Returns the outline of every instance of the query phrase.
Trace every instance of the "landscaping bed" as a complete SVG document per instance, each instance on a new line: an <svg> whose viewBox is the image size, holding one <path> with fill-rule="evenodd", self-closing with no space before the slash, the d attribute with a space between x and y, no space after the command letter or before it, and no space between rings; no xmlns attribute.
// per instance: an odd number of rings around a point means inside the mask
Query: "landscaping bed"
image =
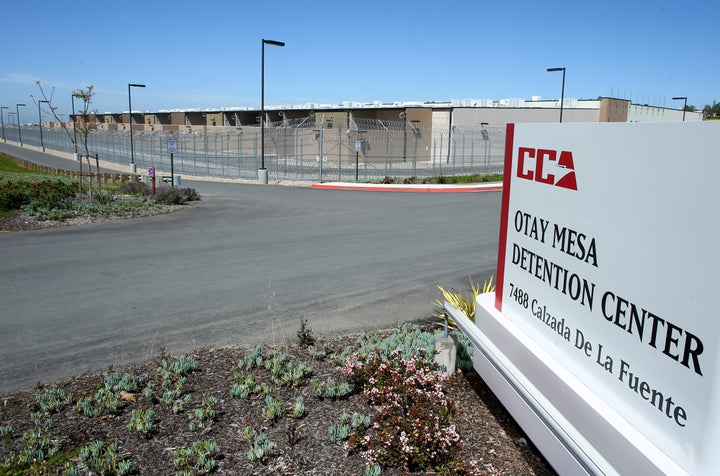
<svg viewBox="0 0 720 476"><path fill-rule="evenodd" d="M430 335L411 325L395 333L369 333L316 340L303 324L296 340L279 346L206 348L182 356L161 355L143 364L81 376L0 397L0 474L90 474L91 464L103 464L105 474L357 475L458 474L554 475L552 470L473 370L459 372L441 382L442 397L404 413L410 415L418 412L426 424L445 412L427 413L441 400L455 407L445 422L446 433L456 432L461 441L444 448L431 440L432 454L441 454L427 467L417 467L417 462L427 462L431 452L404 450L393 429L408 423L388 410L388 395L398 394L416 378L405 376L392 384L383 378L383 367L372 367L372 348L412 347ZM364 364L377 381L370 385L351 369ZM413 361L415 367L401 366L401 373L421 367L422 359ZM373 401L373 385L386 397ZM370 427L354 426L363 416ZM408 357L394 356L393 362L408 362ZM420 445L411 437L407 445ZM129 467L123 474L121 463ZM88 448L94 444L95 456Z"/></svg>

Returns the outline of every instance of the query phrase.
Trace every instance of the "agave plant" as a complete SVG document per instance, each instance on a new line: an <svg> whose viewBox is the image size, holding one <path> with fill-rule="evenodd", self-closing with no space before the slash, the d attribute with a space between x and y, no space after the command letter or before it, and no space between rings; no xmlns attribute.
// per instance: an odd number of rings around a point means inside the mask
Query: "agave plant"
<svg viewBox="0 0 720 476"><path fill-rule="evenodd" d="M479 294L495 291L496 287L492 276L485 280L481 288L480 284L473 281L472 277L469 277L471 291L465 294L459 291L453 289L447 290L442 285L438 285L438 288L442 294L444 300L436 299L436 303L440 308L435 316L444 322L445 318L445 314L443 308L445 300L446 301L463 312L472 322L475 322L476 299ZM456 324L449 317L448 322L449 327L456 328Z"/></svg>

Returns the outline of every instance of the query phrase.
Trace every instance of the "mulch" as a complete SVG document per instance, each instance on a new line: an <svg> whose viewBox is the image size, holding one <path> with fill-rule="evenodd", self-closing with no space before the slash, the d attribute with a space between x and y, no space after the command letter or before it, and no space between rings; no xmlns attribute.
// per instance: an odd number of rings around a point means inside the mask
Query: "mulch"
<svg viewBox="0 0 720 476"><path fill-rule="evenodd" d="M330 442L328 427L344 412L372 415L374 411L361 392L340 400L319 399L307 384L296 387L277 387L275 397L292 403L299 394L304 396L306 415L299 419L284 417L276 422L266 421L263 414L266 407L263 396L246 400L231 397L229 391L232 386L238 363L251 349L243 347L201 348L191 354L199 363L199 369L189 375L185 389L193 396L186 409L177 414L158 401L138 393L135 402L125 402L118 414L87 418L68 406L53 414L50 435L59 441L63 450L75 448L94 440L117 441L120 459L130 458L133 475L174 475L178 469L173 462L172 452L201 439L214 441L218 446L217 467L212 474L258 475L363 475L365 462L360 454L347 452L343 444ZM487 474L544 476L556 474L477 374L471 371L456 374L446 381L445 390L457 407L454 422L464 443L457 459L464 461L476 460ZM57 387L71 393L75 399L93 395L110 372L131 372L159 382L156 372L158 358L138 365L85 374L29 390L0 395L0 426L12 425L12 433L0 441L0 463L11 453L23 449L23 433L33 427L29 413L39 410L36 396L47 389ZM337 363L331 358L315 359L298 342L276 347L297 362L309 362L315 371L312 378L346 380ZM273 456L261 462L250 462L247 456L249 445L242 432L248 424L278 444ZM189 431L189 417L205 396L217 398L217 420L202 431ZM127 428L133 408L152 409L155 413L152 431L145 439ZM338 354L348 347L356 345L357 336L343 336L321 340L328 350ZM439 474L431 471L409 473L403 468L384 468L382 475Z"/></svg>

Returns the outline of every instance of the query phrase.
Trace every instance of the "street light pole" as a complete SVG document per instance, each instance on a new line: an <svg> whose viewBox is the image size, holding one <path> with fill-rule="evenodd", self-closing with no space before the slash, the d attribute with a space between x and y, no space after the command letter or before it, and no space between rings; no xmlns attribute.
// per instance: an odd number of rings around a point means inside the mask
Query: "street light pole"
<svg viewBox="0 0 720 476"><path fill-rule="evenodd" d="M75 160L79 160L78 153L77 140L76 127L76 123L75 108L74 103L75 93L74 92L71 96L72 111L73 131L73 139L75 152L74 155Z"/></svg>
<svg viewBox="0 0 720 476"><path fill-rule="evenodd" d="M260 118L261 128L261 166L258 175L259 181L264 184L268 184L267 171L264 160L265 156L264 125L265 120L264 115L264 50L265 44L282 47L286 46L284 42L262 39L261 46L262 44L261 63L261 114Z"/></svg>
<svg viewBox="0 0 720 476"><path fill-rule="evenodd" d="M49 101L45 100L39 100L38 103L38 112L39 118L40 134L41 148L42 152L45 152L45 149L43 137L43 130L42 119L40 103L48 103L49 105Z"/></svg>
<svg viewBox="0 0 720 476"><path fill-rule="evenodd" d="M687 97L674 97L671 99L676 100L682 100L684 101L683 112L683 116L682 120L684 123L685 119L685 115L687 104Z"/></svg>
<svg viewBox="0 0 720 476"><path fill-rule="evenodd" d="M557 68L549 68L548 67L547 72L557 72L562 71L562 87L561 92L560 113L560 121L558 122L562 123L563 110L564 96L565 74L566 68L564 67L559 67Z"/></svg>
<svg viewBox="0 0 720 476"><path fill-rule="evenodd" d="M19 111L19 107L21 106L25 107L27 105L22 103L18 103L16 104L16 108L17 116L16 116L18 127L18 131L20 146L23 147L23 144L21 134L21 125Z"/></svg>
<svg viewBox="0 0 720 476"><path fill-rule="evenodd" d="M6 140L6 139L4 123L4 115L2 111L2 110L7 109L9 109L9 107L3 106L1 107L0 108L0 119L2 122L2 138L4 143L8 142Z"/></svg>
<svg viewBox="0 0 720 476"><path fill-rule="evenodd" d="M131 87L138 87L145 88L145 84L137 84L129 83L128 86L129 113L130 134L131 150L131 159L130 170L132 174L136 174L136 165L134 159L133 127L132 107L131 98Z"/></svg>

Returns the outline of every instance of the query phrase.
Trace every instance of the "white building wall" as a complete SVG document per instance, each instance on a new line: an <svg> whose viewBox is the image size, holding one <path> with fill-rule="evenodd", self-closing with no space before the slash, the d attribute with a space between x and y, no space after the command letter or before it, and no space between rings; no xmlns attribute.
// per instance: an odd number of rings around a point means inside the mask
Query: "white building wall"
<svg viewBox="0 0 720 476"><path fill-rule="evenodd" d="M627 122L679 122L683 120L683 111L643 105L630 104L628 114ZM685 121L702 121L702 112L685 112Z"/></svg>
<svg viewBox="0 0 720 476"><path fill-rule="evenodd" d="M430 156L433 163L440 163L449 156L451 138L449 133L451 117L451 111L446 109L432 111L432 135Z"/></svg>
<svg viewBox="0 0 720 476"><path fill-rule="evenodd" d="M563 108L592 109L599 109L600 105L600 100L592 100L569 98L564 98L563 103ZM560 99L548 100L539 99L536 95L533 100L524 102L524 107L531 108L559 108L560 104Z"/></svg>
<svg viewBox="0 0 720 476"><path fill-rule="evenodd" d="M484 122L491 126L503 126L509 123L550 123L559 122L560 111L559 107L555 108L544 107L540 108L526 108L495 107L491 108L455 108L453 112L452 125L477 126ZM599 122L599 109L569 109L563 108L563 122Z"/></svg>

